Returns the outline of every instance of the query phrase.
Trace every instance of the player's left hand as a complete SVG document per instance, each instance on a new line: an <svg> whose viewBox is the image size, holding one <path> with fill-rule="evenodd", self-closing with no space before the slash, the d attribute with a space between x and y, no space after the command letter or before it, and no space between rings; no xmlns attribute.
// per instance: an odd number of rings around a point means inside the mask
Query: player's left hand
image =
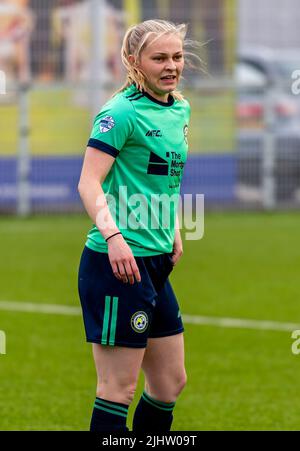
<svg viewBox="0 0 300 451"><path fill-rule="evenodd" d="M172 261L173 265L176 265L183 253L183 248L182 241L180 233L180 230L176 229L175 232L175 237L173 246L172 257Z"/></svg>

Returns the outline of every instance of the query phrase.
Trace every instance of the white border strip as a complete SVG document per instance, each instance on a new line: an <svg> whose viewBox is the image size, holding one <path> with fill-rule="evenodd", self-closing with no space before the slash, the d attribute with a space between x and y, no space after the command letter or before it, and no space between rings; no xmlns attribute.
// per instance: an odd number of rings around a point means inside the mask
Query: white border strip
<svg viewBox="0 0 300 451"><path fill-rule="evenodd" d="M182 315L183 320L186 324L190 324L212 326L228 328L253 329L258 330L287 331L292 331L300 328L300 324L260 320L256 320L233 318L211 317L206 316ZM34 303L26 302L4 301L0 301L0 310L9 311L34 313L53 314L75 316L81 315L81 308L71 306L55 304Z"/></svg>

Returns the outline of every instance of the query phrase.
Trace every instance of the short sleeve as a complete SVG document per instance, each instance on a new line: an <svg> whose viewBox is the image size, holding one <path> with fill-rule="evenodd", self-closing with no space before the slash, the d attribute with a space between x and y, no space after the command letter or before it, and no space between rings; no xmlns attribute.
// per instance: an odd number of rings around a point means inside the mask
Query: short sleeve
<svg viewBox="0 0 300 451"><path fill-rule="evenodd" d="M91 134L88 142L88 146L101 150L117 158L117 156L134 130L135 118L135 114L130 102L123 98L116 99L114 98L107 103L96 117L93 126Z"/></svg>

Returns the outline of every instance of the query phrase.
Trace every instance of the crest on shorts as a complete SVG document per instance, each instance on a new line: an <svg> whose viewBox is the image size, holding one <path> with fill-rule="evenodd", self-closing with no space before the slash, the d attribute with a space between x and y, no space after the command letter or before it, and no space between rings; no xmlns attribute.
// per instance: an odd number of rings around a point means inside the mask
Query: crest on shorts
<svg viewBox="0 0 300 451"><path fill-rule="evenodd" d="M143 333L147 328L149 323L147 314L143 311L139 311L135 313L134 313L131 318L131 326L134 331L138 333Z"/></svg>
<svg viewBox="0 0 300 451"><path fill-rule="evenodd" d="M113 117L111 116L107 116L100 120L99 126L100 130L101 133L105 133L112 129L115 125L115 121Z"/></svg>

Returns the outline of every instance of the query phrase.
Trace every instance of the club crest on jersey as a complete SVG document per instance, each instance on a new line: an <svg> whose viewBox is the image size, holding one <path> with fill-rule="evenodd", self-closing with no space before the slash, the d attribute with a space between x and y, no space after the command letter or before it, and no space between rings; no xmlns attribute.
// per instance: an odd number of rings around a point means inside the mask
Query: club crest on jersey
<svg viewBox="0 0 300 451"><path fill-rule="evenodd" d="M107 116L100 120L99 128L101 133L105 133L112 129L115 125L115 121L113 117L111 116Z"/></svg>
<svg viewBox="0 0 300 451"><path fill-rule="evenodd" d="M134 331L138 333L142 333L143 332L147 329L148 325L148 318L147 314L143 311L139 311L135 313L134 313L131 319L131 326Z"/></svg>
<svg viewBox="0 0 300 451"><path fill-rule="evenodd" d="M187 144L188 142L187 136L188 134L188 126L186 123L183 128L184 139Z"/></svg>

